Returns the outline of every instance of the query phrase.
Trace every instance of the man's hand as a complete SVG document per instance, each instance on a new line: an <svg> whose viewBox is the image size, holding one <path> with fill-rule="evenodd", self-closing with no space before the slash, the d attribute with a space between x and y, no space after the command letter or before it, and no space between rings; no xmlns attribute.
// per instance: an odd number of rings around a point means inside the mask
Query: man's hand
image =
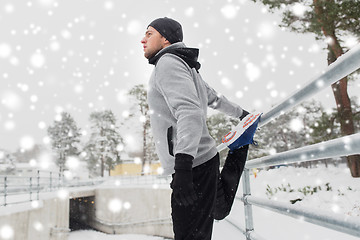
<svg viewBox="0 0 360 240"><path fill-rule="evenodd" d="M193 157L189 155L185 154L175 154L175 173L173 177L173 180L171 184L171 188L173 189L173 194L174 198L179 205L184 206L188 206L193 204L197 200L197 196L194 190L193 184L192 169L192 163Z"/></svg>

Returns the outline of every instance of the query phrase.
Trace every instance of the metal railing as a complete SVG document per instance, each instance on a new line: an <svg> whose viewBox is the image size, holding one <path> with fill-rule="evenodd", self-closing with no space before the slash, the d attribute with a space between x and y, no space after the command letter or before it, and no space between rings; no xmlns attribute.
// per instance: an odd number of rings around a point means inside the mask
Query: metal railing
<svg viewBox="0 0 360 240"><path fill-rule="evenodd" d="M101 179L78 180L66 181L63 176L63 175L58 172L48 172L37 170L35 175L29 176L18 176L10 175L0 176L0 206L6 206L11 204L15 204L29 202L39 200L40 193L56 191L57 190L66 187L74 187L95 185L103 182L105 180Z"/></svg>
<svg viewBox="0 0 360 240"><path fill-rule="evenodd" d="M51 191L59 188L62 184L62 176L58 173L50 172L46 172L38 170L35 175L31 176L16 176L12 175L0 176L0 206L7 206L8 204L21 203L37 200L39 200L39 196L40 192Z"/></svg>
<svg viewBox="0 0 360 240"><path fill-rule="evenodd" d="M292 205L259 198L251 196L250 181L249 173L251 168L260 168L282 164L288 164L298 162L302 162L356 154L360 154L360 133L355 134L316 144L248 161L245 166L242 179L243 191L243 196L240 200L244 202L245 224L245 230L241 232L245 234L247 240L265 239L257 235L254 230L252 208L253 205L280 213L286 215L297 218L301 217L305 221L358 237L360 237L360 219L355 217L346 216L340 217L325 211L321 211ZM274 107L268 112L264 113L259 123L259 127L263 126L278 116L327 87L345 77L360 68L360 45L358 45L339 58L332 64L319 76L309 82L306 86L294 93L281 103Z"/></svg>
<svg viewBox="0 0 360 240"><path fill-rule="evenodd" d="M26 177L9 175L3 176L0 175L0 206L6 206L10 204L24 203L39 200L39 194L45 192L49 192L58 190L62 188L81 187L88 186L101 185L115 187L133 185L142 185L147 186L151 185L155 188L160 185L169 185L171 178L158 175L126 175L103 178L99 178L80 180L81 179L66 180L62 174L53 172L46 172L38 170L35 175Z"/></svg>
<svg viewBox="0 0 360 240"><path fill-rule="evenodd" d="M147 186L151 185L155 188L160 185L169 185L172 177L168 176L152 174L144 175L138 174L136 175L125 175L113 176L107 179L107 181L102 185L107 186L116 186L114 187L122 186L135 185L142 186L140 185Z"/></svg>

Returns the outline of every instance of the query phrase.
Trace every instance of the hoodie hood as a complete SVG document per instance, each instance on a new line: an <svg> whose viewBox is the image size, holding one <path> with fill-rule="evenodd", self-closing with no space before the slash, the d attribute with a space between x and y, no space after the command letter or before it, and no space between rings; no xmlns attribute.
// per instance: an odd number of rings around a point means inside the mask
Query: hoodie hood
<svg viewBox="0 0 360 240"><path fill-rule="evenodd" d="M197 72L200 69L201 65L198 61L199 49L193 48L187 48L184 43L180 42L181 43L176 43L169 46L161 50L153 57L149 59L149 63L155 65L156 65L157 61L165 54L168 53L173 54L179 57L187 63L190 67L191 68L195 68Z"/></svg>

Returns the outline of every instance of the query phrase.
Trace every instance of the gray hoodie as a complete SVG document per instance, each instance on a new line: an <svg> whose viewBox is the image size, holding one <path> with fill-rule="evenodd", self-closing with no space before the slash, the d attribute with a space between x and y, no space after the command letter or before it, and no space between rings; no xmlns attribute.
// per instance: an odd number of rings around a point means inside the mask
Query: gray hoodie
<svg viewBox="0 0 360 240"><path fill-rule="evenodd" d="M155 143L157 153L164 171L165 176L174 172L175 154L181 153L190 155L194 157L193 164L193 168L209 160L216 155L217 151L215 142L210 135L206 124L207 110L207 106L216 109L232 117L239 118L243 112L242 108L226 99L225 97L219 94L205 82L195 68L191 68L182 58L171 53L165 53L157 61L149 82L148 95L148 102L150 109L150 116L151 128ZM177 48L186 48L184 43L180 42L171 45L161 50L157 55L162 54L162 52Z"/></svg>

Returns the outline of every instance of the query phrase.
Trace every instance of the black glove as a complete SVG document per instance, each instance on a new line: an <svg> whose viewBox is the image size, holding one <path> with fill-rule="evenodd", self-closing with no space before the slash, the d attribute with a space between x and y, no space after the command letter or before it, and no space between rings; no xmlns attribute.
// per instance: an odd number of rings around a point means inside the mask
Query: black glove
<svg viewBox="0 0 360 240"><path fill-rule="evenodd" d="M241 116L240 117L240 121L246 116L250 113L249 112L243 109L243 112Z"/></svg>
<svg viewBox="0 0 360 240"><path fill-rule="evenodd" d="M175 171L171 185L171 187L173 190L173 194L174 198L179 205L188 206L193 204L197 200L197 196L194 190L193 184L192 169L192 165L193 157L187 154L181 154L175 154L175 168L174 166Z"/></svg>

